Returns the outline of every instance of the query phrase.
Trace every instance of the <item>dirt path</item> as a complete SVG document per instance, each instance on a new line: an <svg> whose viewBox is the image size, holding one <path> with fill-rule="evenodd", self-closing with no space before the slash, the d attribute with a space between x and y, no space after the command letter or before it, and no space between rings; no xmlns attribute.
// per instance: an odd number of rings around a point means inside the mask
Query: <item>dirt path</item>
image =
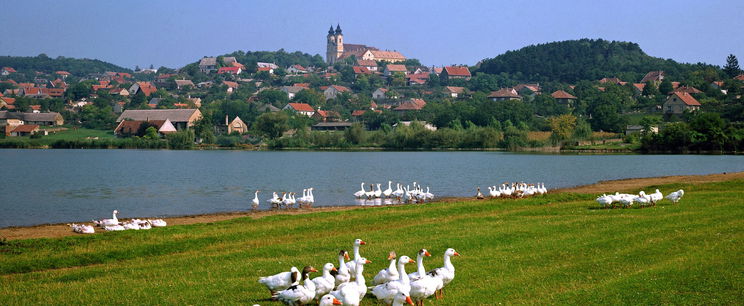
<svg viewBox="0 0 744 306"><path fill-rule="evenodd" d="M554 190L550 192L571 192L596 194L619 191L632 191L646 186L681 182L686 183L699 183L716 182L737 179L744 179L744 171L734 173L728 173L704 175L670 176L663 177L639 178L603 181L593 184ZM165 218L169 226L214 222L249 216L253 218L259 218L271 215L284 214L292 215L326 211L340 211L360 208L360 206L343 206L339 207L321 207L301 210L277 211L239 212L186 216L181 217ZM49 224L27 227L13 227L0 229L0 238L8 239L53 238L75 235L66 224ZM441 198L437 202L451 202L467 200L472 198L452 198ZM366 207L370 210L374 207Z"/></svg>

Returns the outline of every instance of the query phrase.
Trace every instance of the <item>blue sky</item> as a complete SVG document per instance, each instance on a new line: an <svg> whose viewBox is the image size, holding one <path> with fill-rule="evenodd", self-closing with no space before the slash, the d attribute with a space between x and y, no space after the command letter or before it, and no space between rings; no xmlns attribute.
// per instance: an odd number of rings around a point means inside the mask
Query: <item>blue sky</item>
<svg viewBox="0 0 744 306"><path fill-rule="evenodd" d="M207 55L217 55L239 50L283 50L325 55L325 34L330 24L340 22L347 43L362 43L384 49L397 50L428 65L468 64L531 44L579 38L598 38L636 42L650 55L685 62L702 62L723 65L728 54L733 53L744 63L744 0L679 1L542 1L386 1L204 1L82 0L68 1L0 0L3 13L0 19L0 55L16 55L33 56L43 53L53 57L59 56L95 58L132 68L136 65L179 67Z"/></svg>

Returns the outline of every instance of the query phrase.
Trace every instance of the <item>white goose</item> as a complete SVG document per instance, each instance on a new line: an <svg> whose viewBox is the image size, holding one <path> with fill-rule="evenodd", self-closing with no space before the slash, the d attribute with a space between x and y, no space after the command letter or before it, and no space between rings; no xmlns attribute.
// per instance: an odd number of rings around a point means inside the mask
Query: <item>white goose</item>
<svg viewBox="0 0 744 306"><path fill-rule="evenodd" d="M684 190L680 189L680 190L671 193L665 197L674 203L678 203L681 198L682 198L684 194Z"/></svg>
<svg viewBox="0 0 744 306"><path fill-rule="evenodd" d="M427 274L440 277L442 280L442 287L436 288L439 292L439 297L443 297L443 287L450 283L455 277L455 268L451 261L451 256L459 256L461 255L452 248L448 248L444 254L444 263L443 267L437 268L428 272Z"/></svg>
<svg viewBox="0 0 744 306"><path fill-rule="evenodd" d="M390 262L388 268L380 270L377 275L373 279L373 284L377 285L385 283L399 279L399 275L398 271L396 267L396 254L393 250L389 254L388 259Z"/></svg>
<svg viewBox="0 0 744 306"><path fill-rule="evenodd" d="M306 205L311 206L313 205L315 201L314 200L314 196L313 192L314 188L312 187L310 188L308 188L308 193L307 197L305 201Z"/></svg>
<svg viewBox="0 0 744 306"><path fill-rule="evenodd" d="M252 209L254 210L258 209L260 202L259 198L258 197L258 193L261 191L256 189L254 197L252 201Z"/></svg>
<svg viewBox="0 0 744 306"><path fill-rule="evenodd" d="M496 186L487 187L489 188L489 194L491 198L496 198L501 196L501 194L499 190L498 191Z"/></svg>
<svg viewBox="0 0 744 306"><path fill-rule="evenodd" d="M435 270L430 274L425 274L417 280L411 282L410 296L418 305L423 305L423 300L437 293L437 291L444 287L442 277L439 276Z"/></svg>
<svg viewBox="0 0 744 306"><path fill-rule="evenodd" d="M375 197L375 193L374 186L373 184L370 184L370 191L367 191L365 194L365 196L368 198L366 199L371 199Z"/></svg>
<svg viewBox="0 0 744 306"><path fill-rule="evenodd" d="M288 288L293 285L297 285L300 279L301 274L299 270L295 267L291 267L290 271L286 272L281 272L272 276L262 277L259 278L258 282L266 286L270 292L273 297L277 291L284 290Z"/></svg>
<svg viewBox="0 0 744 306"><path fill-rule="evenodd" d="M605 207L609 207L613 202L613 198L612 196L604 195L603 193L603 195L597 198L596 201L598 203L604 208Z"/></svg>
<svg viewBox="0 0 744 306"><path fill-rule="evenodd" d="M119 220L118 222L117 214L119 213L117 209L112 212L112 218L110 219L104 219L96 221L97 220L92 221L98 226L103 227L110 226L119 225Z"/></svg>
<svg viewBox="0 0 744 306"><path fill-rule="evenodd" d="M356 261L361 258L361 256L359 252L359 247L362 245L366 245L366 242L360 239L355 239L353 246L354 260L354 261L347 262L346 265L353 280L356 274L356 270L357 265Z"/></svg>
<svg viewBox="0 0 744 306"><path fill-rule="evenodd" d="M401 202L400 201L404 194L404 192L402 188L400 183L396 183L397 187L393 194L399 202Z"/></svg>
<svg viewBox="0 0 744 306"><path fill-rule="evenodd" d="M429 257L432 255L426 249L422 249L418 252L417 257L417 271L408 274L410 280L413 281L417 280L424 276L426 273L426 271L423 264L423 258L425 257Z"/></svg>
<svg viewBox="0 0 744 306"><path fill-rule="evenodd" d="M366 283L363 274L364 265L372 262L365 258L361 257L354 261L356 266L355 269L356 273L354 282L350 282L339 285L338 289L329 293L342 302L342 305L357 306L363 298L367 291Z"/></svg>
<svg viewBox="0 0 744 306"><path fill-rule="evenodd" d="M151 219L153 220L148 219L147 221L154 227L163 227L167 226L167 222L162 219Z"/></svg>
<svg viewBox="0 0 744 306"><path fill-rule="evenodd" d="M405 271L405 264L415 262L407 256L403 255L398 260L398 264L397 269L399 273L399 279L397 280L375 286L372 290L372 293L377 299L382 301L387 304L391 304L396 295L401 292L406 294L410 294L411 287L409 278Z"/></svg>
<svg viewBox="0 0 744 306"><path fill-rule="evenodd" d="M397 293L394 298L391 306L401 306L405 304L414 305L414 304L410 296L402 292Z"/></svg>
<svg viewBox="0 0 744 306"><path fill-rule="evenodd" d="M104 230L109 231L122 231L127 229L123 226L118 224L114 225L112 225L104 226Z"/></svg>
<svg viewBox="0 0 744 306"><path fill-rule="evenodd" d="M338 286L342 284L350 281L351 276L348 268L344 261L349 260L349 256L347 251L341 250L338 255L339 264L337 272L335 276L335 285Z"/></svg>
<svg viewBox="0 0 744 306"><path fill-rule="evenodd" d="M656 189L655 192L649 195L651 199L652 204L656 205L656 202L661 201L663 198L663 194L658 190L660 189Z"/></svg>
<svg viewBox="0 0 744 306"><path fill-rule="evenodd" d="M338 305L342 305L342 303L337 299L333 296L329 294L322 296L319 301L319 306L327 306Z"/></svg>
<svg viewBox="0 0 744 306"><path fill-rule="evenodd" d="M480 192L480 187L477 187L476 199L483 199L485 198L481 191Z"/></svg>
<svg viewBox="0 0 744 306"><path fill-rule="evenodd" d="M377 198L381 198L383 194L383 191L381 189L381 184L376 184L377 189L374 192L374 197Z"/></svg>
<svg viewBox="0 0 744 306"><path fill-rule="evenodd" d="M434 198L434 194L430 192L430 189L428 185L426 191L424 194L425 194L425 198L428 200L433 200Z"/></svg>
<svg viewBox="0 0 744 306"><path fill-rule="evenodd" d="M282 199L278 197L277 191L272 193L272 198L271 198L268 200L267 200L272 206L272 208L278 208L282 203Z"/></svg>
<svg viewBox="0 0 744 306"><path fill-rule="evenodd" d="M335 286L335 279L331 272L332 271L338 271L332 263L326 263L323 268L322 276L317 277L312 279L316 287L315 291L316 297L322 296L332 291Z"/></svg>
<svg viewBox="0 0 744 306"><path fill-rule="evenodd" d="M309 273L318 271L316 269L310 266L305 266L300 277L303 281L303 285L294 285L273 295L272 298L283 302L288 305L301 304L299 305L307 304L315 298L316 292L316 286L314 282L309 279Z"/></svg>
<svg viewBox="0 0 744 306"><path fill-rule="evenodd" d="M74 224L68 224L74 232L84 234L91 234L95 233L95 229L93 226L89 225L82 224L78 224L72 223Z"/></svg>
<svg viewBox="0 0 744 306"><path fill-rule="evenodd" d="M354 196L357 198L361 198L365 196L366 194L366 190L364 188L364 182L362 182L360 188L360 190L354 193Z"/></svg>
<svg viewBox="0 0 744 306"><path fill-rule="evenodd" d="M390 181L388 181L388 187L387 189L383 191L383 195L387 198L390 198L393 193L392 186L392 182Z"/></svg>

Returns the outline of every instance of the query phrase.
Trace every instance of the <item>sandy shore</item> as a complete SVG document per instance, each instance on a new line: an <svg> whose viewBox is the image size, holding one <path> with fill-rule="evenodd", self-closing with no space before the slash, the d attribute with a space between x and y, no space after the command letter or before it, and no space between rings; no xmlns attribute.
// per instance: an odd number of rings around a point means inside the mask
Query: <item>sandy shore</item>
<svg viewBox="0 0 744 306"><path fill-rule="evenodd" d="M702 183L724 181L744 178L744 172L718 174L654 177L650 178L637 178L603 181L594 184L551 190L551 192L571 192L597 194L619 191L628 191L632 192L636 189L651 185L674 183ZM265 211L249 212L236 212L165 218L169 226L222 221L242 217L260 218L271 215L284 214L292 215L326 211L340 211L354 209L374 209L374 206L335 206L333 207L321 207L298 210ZM12 227L0 229L0 239L4 238L8 240L38 238L53 238L76 235L66 224L48 224L26 227ZM452 198L437 199L438 202L451 202L469 200L473 198Z"/></svg>

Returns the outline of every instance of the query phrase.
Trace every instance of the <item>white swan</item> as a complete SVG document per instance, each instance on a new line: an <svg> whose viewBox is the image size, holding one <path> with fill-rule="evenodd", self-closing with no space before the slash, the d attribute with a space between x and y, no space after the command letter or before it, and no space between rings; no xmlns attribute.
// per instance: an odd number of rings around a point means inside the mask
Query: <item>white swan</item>
<svg viewBox="0 0 744 306"><path fill-rule="evenodd" d="M362 182L360 188L360 190L354 193L354 196L357 198L361 198L365 196L366 194L366 190L364 188L364 182Z"/></svg>
<svg viewBox="0 0 744 306"><path fill-rule="evenodd" d="M402 190L401 185L400 183L396 183L397 187L393 194L400 203L401 198L403 197L404 193L403 188Z"/></svg>
<svg viewBox="0 0 744 306"><path fill-rule="evenodd" d="M420 279L423 275L427 274L423 264L423 258L425 257L429 257L432 255L426 249L422 249L418 252L416 261L417 265L417 271L408 274L410 280L413 281Z"/></svg>
<svg viewBox="0 0 744 306"><path fill-rule="evenodd" d="M388 181L388 187L387 189L383 191L383 195L387 198L390 198L393 193L392 186L392 182L390 181Z"/></svg>
<svg viewBox="0 0 744 306"><path fill-rule="evenodd" d="M282 204L282 199L278 197L278 196L277 192L273 192L272 196L273 197L268 200L267 200L272 206L272 208L279 208L279 205Z"/></svg>
<svg viewBox="0 0 744 306"><path fill-rule="evenodd" d="M339 264L337 272L335 276L335 285L339 287L339 285L350 281L351 276L347 266L344 261L349 260L349 256L347 251L341 250L338 255Z"/></svg>
<svg viewBox="0 0 744 306"><path fill-rule="evenodd" d="M398 264L397 269L399 273L399 279L397 280L375 286L372 290L372 293L377 299L382 301L387 304L391 304L396 295L401 292L406 294L410 294L411 287L410 286L410 280L405 271L405 264L415 262L407 256L403 255L398 260Z"/></svg>
<svg viewBox="0 0 744 306"><path fill-rule="evenodd" d="M301 305L310 303L315 298L316 292L316 286L314 282L309 279L309 273L318 271L316 269L310 266L306 266L301 273L301 278L303 282L302 286L298 285L294 285L284 290L278 292L272 296L275 299L281 301L286 304L291 305L299 304Z"/></svg>
<svg viewBox="0 0 744 306"><path fill-rule="evenodd" d="M373 284L377 285L389 282L389 281L393 281L399 278L398 271L396 267L396 254L393 250L389 254L388 259L390 262L388 268L380 270L377 275L373 279Z"/></svg>
<svg viewBox="0 0 744 306"><path fill-rule="evenodd" d="M323 268L322 276L317 277L312 279L316 287L315 291L316 297L319 297L329 293L335 286L335 279L331 272L332 271L338 271L332 263L326 263Z"/></svg>
<svg viewBox="0 0 744 306"><path fill-rule="evenodd" d="M117 219L118 210L114 210L112 213L112 218L110 219L104 219L97 221L92 221L97 225L101 227L117 225L119 224L118 217Z"/></svg>
<svg viewBox="0 0 744 306"><path fill-rule="evenodd" d="M271 296L274 296L277 291L284 290L290 287L290 286L297 285L300 279L301 274L299 270L295 267L291 267L290 271L286 272L281 272L274 275L259 278L258 282L266 286L269 291L271 292Z"/></svg>
<svg viewBox="0 0 744 306"><path fill-rule="evenodd" d="M343 305L358 306L361 300L367 292L366 282L363 276L363 269L365 264L371 263L368 259L361 257L354 261L356 266L355 269L356 273L354 282L350 282L339 285L338 289L329 293L342 302Z"/></svg>
<svg viewBox="0 0 744 306"><path fill-rule="evenodd" d="M359 254L359 249L361 245L366 245L366 242L360 239L355 239L353 246L354 260L355 261L347 262L346 265L353 280L356 274L356 270L355 270L358 265L357 265L356 261L360 259L361 257L360 252Z"/></svg>

